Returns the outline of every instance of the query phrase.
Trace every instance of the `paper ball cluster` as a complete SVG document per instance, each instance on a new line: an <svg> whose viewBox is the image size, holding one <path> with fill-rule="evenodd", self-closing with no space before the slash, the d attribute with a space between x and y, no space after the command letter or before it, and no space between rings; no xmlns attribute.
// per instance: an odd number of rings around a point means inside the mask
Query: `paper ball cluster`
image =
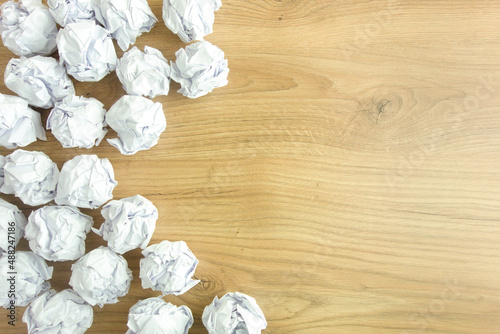
<svg viewBox="0 0 500 334"><path fill-rule="evenodd" d="M157 21L146 0L48 0L48 8L39 0L26 0L19 2L9 1L1 5L0 30L3 44L21 58L9 61L5 73L5 85L20 97L0 94L0 145L10 149L27 146L38 139L46 140L40 114L29 107L52 108L47 120L47 127L64 148L91 148L99 144L106 135L108 124L119 137L106 140L126 156L154 147L167 126L162 104L145 99L168 94L171 79L181 84L180 93L189 98L201 97L227 84L228 63L222 50L202 39L213 31L214 13L222 4L220 0L163 0L163 18L167 27L186 43L198 41L176 51L176 61L169 63L159 50L146 46L143 52L134 46L118 61L112 37L125 52L142 33L150 31ZM139 195L109 202L117 184L111 163L94 155L78 155L64 164L60 172L54 162L43 152L18 150L5 157L0 156L0 192L17 195L24 204L35 206L46 204L54 200L57 205L48 205L33 211L27 220L19 208L0 198L0 282L0 306L28 306L23 317L30 333L56 333L67 334L84 333L93 323L93 306L115 303L128 293L133 276L122 253L138 248L143 249L140 264L140 276L143 288L166 294L181 295L201 281L192 278L199 261L183 241L164 241L147 247L152 238L159 212L151 201ZM238 293L228 293L220 299L216 297L203 313L203 322L210 334L233 333L258 333L267 326L264 315L252 297ZM138 301L129 311L127 334L175 333L187 334L195 319L187 306L177 307L156 297ZM77 96L69 75L82 82L97 82L115 69L118 77L128 95L123 96L106 112L102 103L93 98ZM45 261L76 261L71 268L70 289L59 292L49 289L53 270ZM93 219L77 208L96 209L102 205L103 222L99 229L91 229L109 243L85 254L85 239L93 224ZM22 236L26 237L32 251L14 251ZM8 275L14 264L16 272L15 283ZM59 61L49 56L58 48ZM16 292L14 300L9 293L14 286ZM62 28L57 31L56 21Z"/></svg>

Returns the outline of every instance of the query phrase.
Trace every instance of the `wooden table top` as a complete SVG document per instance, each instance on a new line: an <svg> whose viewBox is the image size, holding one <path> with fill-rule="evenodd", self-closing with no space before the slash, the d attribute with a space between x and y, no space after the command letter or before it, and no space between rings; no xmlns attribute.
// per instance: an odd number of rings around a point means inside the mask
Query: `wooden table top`
<svg viewBox="0 0 500 334"><path fill-rule="evenodd" d="M227 0L216 14L214 32L205 39L222 48L230 64L229 84L200 99L189 99L176 92L180 86L173 82L168 96L153 99L162 102L168 125L157 146L127 157L105 142L93 149L64 149L49 131L47 142L37 141L24 149L46 152L61 168L64 162L80 154L96 154L111 161L118 184L114 192L114 200L140 194L153 201L160 213L152 242L184 240L200 261L194 276L202 282L181 296L166 296L164 300L191 308L195 321L190 333L206 333L201 320L203 309L216 297L235 290L255 297L269 322L265 333L500 333L500 322L500 2L488 1L417 1ZM139 276L140 249L124 254L134 275L129 293L116 304L94 307L94 323L87 333L125 333L129 308L139 300L159 294L142 288ZM171 61L176 50L186 45L166 28L161 17L161 0L148 1L159 21L151 32L139 37L136 45L157 47ZM77 94L97 98L108 108L125 93L114 72L97 83L75 83ZM69 288L71 262L54 263L53 289ZM26 325L20 321L25 308L17 308L17 327L7 326L6 309L0 311L0 333L26 333ZM91 231L86 242L87 251L107 243ZM21 208L28 217L32 209L11 194L0 196ZM0 69L14 56L6 47L0 47ZM104 222L99 209L82 211L93 216L97 228ZM0 93L13 94L1 83ZM18 249L29 248L23 239ZM44 121L50 110L41 110ZM2 156L13 151L1 148ZM111 130L105 138L115 137Z"/></svg>

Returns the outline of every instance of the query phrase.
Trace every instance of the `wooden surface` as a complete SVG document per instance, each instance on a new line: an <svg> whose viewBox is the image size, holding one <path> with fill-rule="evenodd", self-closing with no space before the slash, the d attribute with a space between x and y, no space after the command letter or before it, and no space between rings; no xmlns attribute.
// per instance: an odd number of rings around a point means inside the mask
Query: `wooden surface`
<svg viewBox="0 0 500 334"><path fill-rule="evenodd" d="M202 282L180 297L166 296L164 300L191 308L196 322L189 333L206 333L201 321L202 310L216 296L237 290L255 297L268 319L267 333L500 333L500 115L500 3L496 1L402 1L226 0L216 15L214 32L206 39L224 50L230 66L229 85L194 101L175 92L180 86L173 82L169 96L153 99L162 102L169 126L155 148L125 157L105 142L93 149L63 149L49 132L47 142L36 142L26 149L44 151L61 167L65 161L79 154L95 154L112 162L118 183L113 195L115 199L141 194L154 202L160 215L152 242L185 240L200 262L195 275ZM134 275L130 293L117 304L94 308L94 323L88 333L125 333L128 309L139 300L158 294L141 288L139 273L140 250L124 254ZM158 47L169 60L184 44L163 25L160 0L148 1L160 22L135 45ZM108 108L124 93L114 72L97 83L76 83L77 94L96 97ZM71 262L57 263L51 283L56 290L68 288ZM16 330L7 326L4 308L0 312L0 333L23 333L27 330L21 319L24 308L18 309ZM88 251L106 243L91 232L86 243ZM0 66L3 70L13 54L4 47L0 48ZM94 217L96 228L104 221L99 210L82 210ZM33 210L12 196L0 195L29 213ZM11 93L2 84L0 92ZM2 156L12 152L1 148Z"/></svg>

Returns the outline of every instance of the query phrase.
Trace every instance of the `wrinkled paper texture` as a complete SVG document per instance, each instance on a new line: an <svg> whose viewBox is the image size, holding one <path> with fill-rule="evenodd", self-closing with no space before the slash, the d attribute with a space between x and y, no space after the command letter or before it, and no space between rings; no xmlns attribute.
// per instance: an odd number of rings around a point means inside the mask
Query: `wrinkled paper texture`
<svg viewBox="0 0 500 334"><path fill-rule="evenodd" d="M169 91L170 81L170 67L168 62L159 50L146 46L145 45L144 52L140 51L136 46L125 53L119 61L116 69L116 73L126 92L130 95L143 95L152 98L158 95L167 95Z"/></svg>
<svg viewBox="0 0 500 334"><path fill-rule="evenodd" d="M99 145L107 132L106 126L107 124L105 119L106 113L102 103L94 98L79 97L72 95L57 103L50 113L47 119L47 127L61 144L65 148L90 148Z"/></svg>
<svg viewBox="0 0 500 334"><path fill-rule="evenodd" d="M6 158L5 157L0 155L0 189L3 186L4 182L4 167L6 160Z"/></svg>
<svg viewBox="0 0 500 334"><path fill-rule="evenodd" d="M129 329L125 334L187 334L193 323L193 318L191 310L186 306L183 305L179 307L166 302L162 299L157 297L152 297L138 302L130 308L129 312L127 325Z"/></svg>
<svg viewBox="0 0 500 334"><path fill-rule="evenodd" d="M4 166L4 183L0 191L6 194L14 194L22 200L24 204L35 206L45 204L53 200L56 195L56 188L59 175L59 171L56 164L43 152L29 151L18 149L6 157L6 162Z"/></svg>
<svg viewBox="0 0 500 334"><path fill-rule="evenodd" d="M127 50L129 46L135 43L136 38L144 32L149 32L158 20L152 12L146 0L93 0L93 3L96 19L111 33L112 37L116 39L119 46L123 51Z"/></svg>
<svg viewBox="0 0 500 334"><path fill-rule="evenodd" d="M25 0L20 3L10 1L3 3L0 7L1 12L0 27L2 41L5 46L14 53L19 56L48 55L52 54L56 49L56 38L58 30L56 25L46 6L42 4L41 0Z"/></svg>
<svg viewBox="0 0 500 334"><path fill-rule="evenodd" d="M220 8L222 4L220 0L163 0L163 18L165 25L185 43L198 40L203 40L204 36L213 32L214 16L214 12Z"/></svg>
<svg viewBox="0 0 500 334"><path fill-rule="evenodd" d="M61 63L65 66L68 73L79 81L88 82L93 82L98 81L116 68L117 60L116 52L111 37L106 29L96 24L96 21L81 21L67 24L65 28L60 29L57 38L57 45Z"/></svg>
<svg viewBox="0 0 500 334"><path fill-rule="evenodd" d="M166 120L161 103L152 101L141 96L125 95L116 102L109 110L106 116L107 123L118 134L118 138L110 139L106 139L110 144L120 150L121 154L132 155L142 150L146 150L156 145L161 134L166 129Z"/></svg>
<svg viewBox="0 0 500 334"><path fill-rule="evenodd" d="M0 305L5 308L11 306L11 300L9 296L9 290L11 290L12 276L15 276L15 297L14 306L26 306L36 297L40 294L50 289L50 285L49 281L53 273L53 267L49 267L43 258L36 255L30 251L15 251L15 260L9 260L9 255L5 253L0 257L0 280L3 284L0 284ZM13 271L11 265L13 266L15 274L10 273Z"/></svg>
<svg viewBox="0 0 500 334"><path fill-rule="evenodd" d="M169 242L165 240L158 244L151 245L141 252L145 258L140 260L140 277L142 281L142 287L145 289L150 288L154 291L161 291L164 295L171 294L178 295L182 294L190 289L200 282L199 280L192 280L198 261L184 241Z"/></svg>
<svg viewBox="0 0 500 334"><path fill-rule="evenodd" d="M182 87L177 91L190 98L197 98L206 95L214 89L228 84L227 78L229 71L227 59L224 59L224 52L219 48L206 41L203 41L188 45L185 49L181 49L176 52L176 61L171 63L171 79L179 83Z"/></svg>
<svg viewBox="0 0 500 334"><path fill-rule="evenodd" d="M59 101L69 95L75 95L75 90L72 82L69 78L63 66L61 65L52 57L35 56L30 58L22 57L19 59L11 59L8 64L4 73L5 85L11 90L23 98L27 100L30 105L42 108L49 108L53 107L55 102Z"/></svg>
<svg viewBox="0 0 500 334"><path fill-rule="evenodd" d="M49 7L49 11L54 19L61 27L65 27L69 23L73 23L82 21L95 20L95 15L92 4L92 0L48 0L47 3Z"/></svg>
<svg viewBox="0 0 500 334"><path fill-rule="evenodd" d="M61 261L76 260L85 254L85 239L91 228L93 221L92 217L81 213L77 208L66 206L46 206L32 212L28 219L28 223L25 229L25 237L29 242L30 249L36 254L49 261Z"/></svg>
<svg viewBox="0 0 500 334"><path fill-rule="evenodd" d="M89 252L72 265L72 274L69 283L78 294L88 303L93 306L97 304L101 307L105 304L112 304L118 302L118 297L125 296L128 292L132 278L132 273L128 266L127 261L120 255L112 251L107 247L100 246L100 247Z"/></svg>
<svg viewBox="0 0 500 334"><path fill-rule="evenodd" d="M255 334L260 334L262 330L268 326L264 315L254 298L239 292L234 293L228 293L219 300L217 296L214 299L211 304L205 307L202 317L203 324L210 334L242 333Z"/></svg>
<svg viewBox="0 0 500 334"><path fill-rule="evenodd" d="M91 228L95 233L103 237L104 240L108 241L108 247L117 253L122 254L126 252L139 247L143 249L147 246L153 235L158 217L158 211L152 202L140 195L135 195L137 196L111 201L102 207L101 213L105 220L99 229Z"/></svg>
<svg viewBox="0 0 500 334"><path fill-rule="evenodd" d="M83 334L92 325L93 319L93 308L83 300L74 290L68 289L62 291L58 293L52 289L35 298L24 312L22 319L27 325L29 333L66 334Z"/></svg>
<svg viewBox="0 0 500 334"><path fill-rule="evenodd" d="M39 113L29 108L27 101L19 97L15 96L0 94L0 145L1 145L9 149L14 149L20 147L24 147L36 141L37 139L46 140L45 130L41 122L41 117Z"/></svg>
<svg viewBox="0 0 500 334"><path fill-rule="evenodd" d="M117 183L114 179L114 171L112 166L108 159L100 159L95 155L79 155L65 163L62 168L57 189L57 196L54 201L60 205L69 205L84 208L89 208L93 209L97 208L112 198L112 192Z"/></svg>
<svg viewBox="0 0 500 334"><path fill-rule="evenodd" d="M16 247L20 239L23 237L25 228L27 223L27 220L22 211L18 209L18 207L0 198L0 254L4 252L8 252L10 247L11 252Z"/></svg>

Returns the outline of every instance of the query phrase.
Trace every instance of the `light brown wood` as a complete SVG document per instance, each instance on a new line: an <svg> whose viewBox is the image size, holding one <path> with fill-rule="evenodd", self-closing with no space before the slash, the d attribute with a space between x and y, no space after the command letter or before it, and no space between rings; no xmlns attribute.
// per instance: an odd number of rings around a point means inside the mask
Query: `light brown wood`
<svg viewBox="0 0 500 334"><path fill-rule="evenodd" d="M267 0L251 1L227 0L216 14L214 32L206 39L224 50L230 66L229 85L194 101L175 92L180 85L172 83L170 96L153 99L162 102L169 126L156 147L132 156L124 156L105 142L93 150L63 149L49 132L47 142L37 142L26 148L45 152L59 165L79 154L91 153L111 159L119 184L114 193L115 199L141 194L153 201L161 213L152 243L168 240L185 240L200 262L196 275L202 282L184 295L164 300L190 307L196 320L190 333L206 333L201 321L202 310L215 296L236 290L255 297L269 321L265 333L500 333L500 111L500 3L495 1L375 1ZM136 301L158 294L141 288L139 273L140 250L125 254L134 277L129 294L116 304L94 309L94 323L88 333L125 333L128 310ZM183 44L161 21L161 0L148 1L160 21L151 32L140 37L136 45L157 47L170 60ZM99 98L108 109L124 92L114 72L97 83L76 83L77 94ZM71 263L56 264L52 286L58 290L68 288ZM16 330L6 325L5 309L0 310L0 333L26 333L21 319L24 308L18 309ZM92 232L87 238L87 251L106 243ZM0 50L0 69L14 55L3 46ZM29 213L33 210L12 196L0 195ZM82 210L93 216L97 227L104 221L99 210ZM1 93L11 93L1 84ZM1 148L2 156L12 152Z"/></svg>

